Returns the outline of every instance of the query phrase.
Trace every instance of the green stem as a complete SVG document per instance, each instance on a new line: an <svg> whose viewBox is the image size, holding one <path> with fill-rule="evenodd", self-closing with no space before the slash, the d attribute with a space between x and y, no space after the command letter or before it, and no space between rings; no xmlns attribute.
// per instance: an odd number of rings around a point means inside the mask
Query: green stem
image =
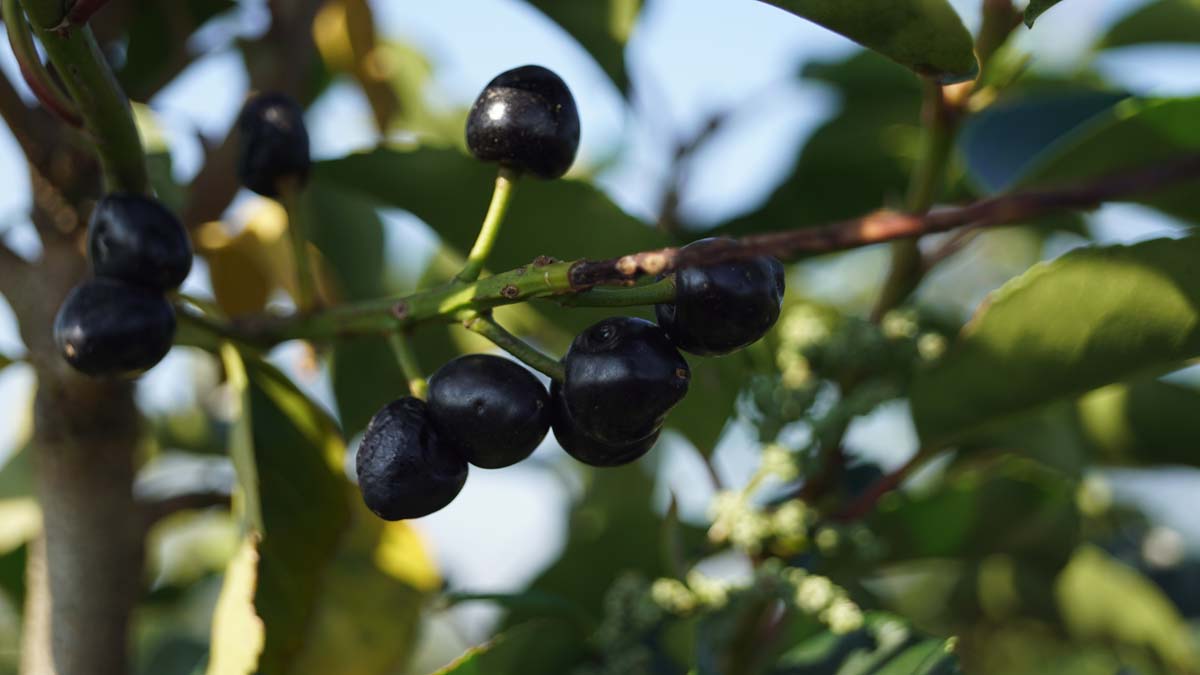
<svg viewBox="0 0 1200 675"><path fill-rule="evenodd" d="M492 199L476 240L468 256L464 266L457 276L458 280L469 283L478 279L498 237L514 191L517 178L516 174L503 167L498 172Z"/></svg>
<svg viewBox="0 0 1200 675"><path fill-rule="evenodd" d="M43 63L37 51L30 28L18 0L3 0L2 10L11 48L16 58L23 77L40 102L48 109L72 126L78 127L82 125L82 120L74 104L58 85Z"/></svg>
<svg viewBox="0 0 1200 675"><path fill-rule="evenodd" d="M148 171L141 141L128 100L107 63L90 29L84 25L61 33L52 29L64 19L63 4L57 0L22 0L23 5L48 56L62 78L68 94L74 101L95 146L104 173L106 190L145 194L150 192Z"/></svg>
<svg viewBox="0 0 1200 675"><path fill-rule="evenodd" d="M925 79L925 104L924 109L925 127L921 153L910 182L905 204L906 210L913 214L924 214L931 208L944 182L959 123L960 113L945 102L943 87L932 79ZM905 239L892 243L892 266L871 316L878 321L889 311L899 305L916 289L924 275L920 252L916 239Z"/></svg>
<svg viewBox="0 0 1200 675"><path fill-rule="evenodd" d="M280 188L280 202L286 210L288 221L288 235L294 257L297 289L295 300L298 312L304 313L313 309L317 303L317 297L309 250L306 212L302 203L303 187L296 181L289 180Z"/></svg>
<svg viewBox="0 0 1200 675"><path fill-rule="evenodd" d="M624 288L598 287L579 293L562 297L558 302L564 307L622 307L648 305L674 302L676 289L673 276L652 283Z"/></svg>
<svg viewBox="0 0 1200 675"><path fill-rule="evenodd" d="M563 381L565 374L564 366L558 361L542 353L522 339L503 328L494 318L490 312L480 312L464 321L464 327L486 338L530 367L559 382Z"/></svg>
<svg viewBox="0 0 1200 675"><path fill-rule="evenodd" d="M403 373L412 396L424 400L428 392L427 382L421 371L416 355L406 334L398 332L389 336L391 346Z"/></svg>

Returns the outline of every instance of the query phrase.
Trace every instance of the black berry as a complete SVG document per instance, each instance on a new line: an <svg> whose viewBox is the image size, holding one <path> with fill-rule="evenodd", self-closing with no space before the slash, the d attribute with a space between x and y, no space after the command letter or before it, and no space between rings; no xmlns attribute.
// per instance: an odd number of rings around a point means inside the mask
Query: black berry
<svg viewBox="0 0 1200 675"><path fill-rule="evenodd" d="M553 424L556 437L567 451L585 461L598 449L613 450L623 457L659 432L667 413L687 392L690 376L689 366L659 327L645 320L627 317L604 319L577 336L564 358L565 378L554 394L562 400L555 403Z"/></svg>
<svg viewBox="0 0 1200 675"><path fill-rule="evenodd" d="M661 429L655 431L648 436L625 444L611 444L596 440L581 431L564 402L561 385L554 381L551 386L551 403L553 414L553 426L556 439L563 448L574 458L586 464L599 467L609 467L622 465L636 460L648 452L658 440Z"/></svg>
<svg viewBox="0 0 1200 675"><path fill-rule="evenodd" d="M113 279L97 278L85 282L73 289L60 308L54 324L54 335L58 348L70 365L86 374L96 376L121 376L137 374L155 366L171 348L176 326L174 311L161 292Z"/></svg>
<svg viewBox="0 0 1200 675"><path fill-rule="evenodd" d="M785 289L784 269L780 261L768 256L762 256L751 260L682 269L675 273L676 299L673 304L660 304L656 306L657 321L680 349L699 355L716 355L727 354L759 340L777 322ZM691 243L682 250L704 244L712 239Z"/></svg>
<svg viewBox="0 0 1200 675"><path fill-rule="evenodd" d="M103 198L94 209L89 226L88 249L92 267L97 276L114 278L161 291L177 288L187 276L191 268L193 255L188 234L178 219L157 200L137 194L110 194Z"/></svg>
<svg viewBox="0 0 1200 675"><path fill-rule="evenodd" d="M301 185L307 181L311 164L308 132L305 126L302 107L287 95L276 93L266 93L253 96L245 105L238 119L239 141L238 176L245 187L265 197L278 197L282 180L292 180Z"/></svg>
<svg viewBox="0 0 1200 675"><path fill-rule="evenodd" d="M461 451L470 463L483 468L501 468L517 463L530 455L546 435L550 422L549 398L545 388L529 371L510 360L496 356L476 354L460 357L442 366L429 380L428 406L430 415L442 438L451 445Z"/></svg>
<svg viewBox="0 0 1200 675"><path fill-rule="evenodd" d="M580 127L577 107L570 90L557 74L541 66L527 65L504 72L489 82L474 103L469 113L466 130L467 145L471 153L480 160L497 163L520 172L526 172L543 179L559 178L569 169L575 158L579 143Z"/></svg>
<svg viewBox="0 0 1200 675"><path fill-rule="evenodd" d="M430 419L425 401L410 397L404 397L389 404L377 413L368 425L358 450L356 463L359 486L365 503L371 511L387 521L422 517L444 508L459 494L467 478L468 466L464 457L442 440Z"/></svg>

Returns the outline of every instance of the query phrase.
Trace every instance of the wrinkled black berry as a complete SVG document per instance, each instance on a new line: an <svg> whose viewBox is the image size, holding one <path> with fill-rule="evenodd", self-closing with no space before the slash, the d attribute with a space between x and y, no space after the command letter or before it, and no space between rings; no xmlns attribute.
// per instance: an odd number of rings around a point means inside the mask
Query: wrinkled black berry
<svg viewBox="0 0 1200 675"><path fill-rule="evenodd" d="M462 452L470 463L483 468L501 468L517 463L530 455L545 436L550 424L549 399L545 388L533 374L513 361L496 356L475 354L457 358L442 366L429 380L428 406L430 415L442 438Z"/></svg>
<svg viewBox="0 0 1200 675"><path fill-rule="evenodd" d="M88 248L92 268L97 276L118 279L161 291L175 289L183 282L191 269L193 254L188 234L180 222L163 204L151 198L135 194L109 194L95 206L89 225Z"/></svg>
<svg viewBox="0 0 1200 675"><path fill-rule="evenodd" d="M358 482L365 503L370 510L385 520L411 519L428 515L447 506L461 491L467 478L468 464L462 455L443 441L433 425L425 402L411 397L404 397L387 405L374 416L367 427L357 453L356 462Z"/></svg>
<svg viewBox="0 0 1200 675"><path fill-rule="evenodd" d="M563 360L565 376L558 393L562 400L554 414L555 436L569 452L581 451L578 438L583 437L609 447L628 448L658 433L669 410L683 398L688 389L690 371L686 362L658 326L645 320L628 317L613 317L595 324L576 337Z"/></svg>
<svg viewBox="0 0 1200 675"><path fill-rule="evenodd" d="M278 93L257 94L247 101L238 119L239 142L238 176L244 186L261 195L268 197L279 197L280 181L288 179L297 181L301 185L307 182L311 164L308 133L304 121L304 112L300 105L288 96Z"/></svg>
<svg viewBox="0 0 1200 675"><path fill-rule="evenodd" d="M551 407L553 414L553 426L555 437L559 444L566 452L579 461L597 467L611 467L625 464L635 461L650 451L659 438L661 427L646 437L623 444L612 444L603 442L590 437L581 431L564 402L561 385L554 381L551 386Z"/></svg>
<svg viewBox="0 0 1200 675"><path fill-rule="evenodd" d="M61 354L76 369L91 376L126 376L141 373L157 364L169 351L174 337L176 322L173 309L161 292L113 279L97 278L82 283L71 291L60 308L54 324L54 337Z"/></svg>
<svg viewBox="0 0 1200 675"><path fill-rule="evenodd" d="M701 355L723 355L744 347L762 338L778 319L785 288L785 276L782 264L773 257L763 256L751 260L682 269L675 273L676 299L674 303L656 305L656 318L676 346L691 353ZM688 245L684 250L713 240L703 240Z"/></svg>
<svg viewBox="0 0 1200 675"><path fill-rule="evenodd" d="M480 160L497 163L520 172L526 172L543 179L559 178L569 169L575 158L579 143L580 127L577 107L570 90L557 74L541 66L527 65L504 72L489 82L474 103L469 113L466 130L467 147Z"/></svg>

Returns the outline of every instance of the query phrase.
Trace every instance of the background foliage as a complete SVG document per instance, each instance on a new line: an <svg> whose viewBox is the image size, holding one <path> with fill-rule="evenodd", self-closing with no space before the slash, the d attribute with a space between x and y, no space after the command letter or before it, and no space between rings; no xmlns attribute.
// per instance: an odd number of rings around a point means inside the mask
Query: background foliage
<svg viewBox="0 0 1200 675"><path fill-rule="evenodd" d="M1100 216L1068 214L996 230L930 237L925 253L950 252L905 305L870 318L887 261L882 248L792 264L784 315L765 341L722 359L692 359L693 386L656 451L632 467L592 471L573 463L549 439L524 472L471 477L499 496L534 490L561 512L534 521L544 530L502 525L509 503L447 512L418 523L381 523L363 509L345 459L373 412L403 392L403 378L382 338L320 347L287 343L262 360L228 348L215 355L184 347L149 377L142 407L148 421L137 490L175 494L202 489L233 494L233 507L180 512L154 526L134 642L138 671L158 675L261 673L630 674L1199 673L1200 541L1129 495L1132 485L1194 484L1200 449L1200 379L1191 364L1200 356L1200 209L1194 180L1118 210L1168 225L1145 237L1110 228ZM712 151L766 114L753 96L670 134L672 160L642 193L655 205L640 209L612 186L639 154L634 131L592 148L564 181L522 183L488 268L508 270L541 255L599 258L689 241L708 233L739 235L822 224L888 206L902 209L928 148L928 91L973 91L952 129L936 202L963 202L1016 188L1060 186L1200 151L1200 99L1136 90L1102 66L1115 50L1155 49L1161 64L1196 56L1200 6L1190 0L1154 0L1125 7L1072 68L1051 68L1031 57L1030 34L1068 27L1051 19L1084 2L1029 2L1021 28L1007 2L780 0L727 0L688 7L752 5L781 22L812 21L866 47L802 64L788 83L824 91L830 112L798 147L774 143L770 159L738 155L720 174L734 177L760 158L783 168L715 217L688 206L699 194L688 179ZM415 290L452 276L486 208L495 170L469 159L461 145L465 108L437 86L437 49L392 37L376 26L385 2L325 0L311 25L315 67L300 77L314 130L342 124L335 102L354 99L369 118L366 143L322 154L303 202L320 258L320 289L329 302L352 302ZM186 213L189 178L175 166L196 151L166 142L168 118L153 97L215 44L231 46L252 73L265 56L262 3L203 0L167 4L136 0L109 8L106 53L135 106L159 197ZM280 207L243 196L219 216L191 222L202 261L188 286L231 317L288 307L294 277ZM619 95L623 113L644 126L656 84L630 67L631 42L660 1L509 2L591 56L599 81ZM16 672L27 557L41 527L22 432L0 475L0 672ZM498 311L506 325L550 352L561 353L577 331L610 312L533 302ZM451 554L495 526L508 538L496 556L533 548L544 556L515 585L484 589ZM455 326L430 324L414 340L426 368L489 345ZM984 52L983 38L993 34L1007 16L1016 36ZM438 553L439 529L468 542ZM729 42L754 40L731 24Z"/></svg>

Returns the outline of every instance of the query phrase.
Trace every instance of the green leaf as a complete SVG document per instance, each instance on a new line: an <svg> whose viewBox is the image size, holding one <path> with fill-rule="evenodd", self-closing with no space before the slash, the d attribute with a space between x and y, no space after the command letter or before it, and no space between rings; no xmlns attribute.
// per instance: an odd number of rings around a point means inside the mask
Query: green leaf
<svg viewBox="0 0 1200 675"><path fill-rule="evenodd" d="M127 50L117 75L123 87L134 100L141 100L161 86L165 77L171 76L178 63L187 57L187 45L191 34L211 18L236 6L234 0L188 0L167 5L151 0L138 0L128 13L131 19L127 36Z"/></svg>
<svg viewBox="0 0 1200 675"><path fill-rule="evenodd" d="M1110 463L1130 465L1161 464L1176 464L1194 466L1200 465L1200 451L1195 444L1200 435L1200 392L1191 388L1150 378L1112 385L1091 392L1079 400L1078 405L1082 425L1087 438L1094 443L1102 457Z"/></svg>
<svg viewBox="0 0 1200 675"><path fill-rule="evenodd" d="M935 446L956 440L977 427L1064 398L1200 355L1200 236L1174 240L1156 240L1130 246L1081 249L1035 267L995 292L969 323L941 361L916 373L911 393L913 414L920 436L926 444Z"/></svg>
<svg viewBox="0 0 1200 675"><path fill-rule="evenodd" d="M1088 179L1109 175L1134 167L1147 167L1200 151L1200 126L1193 122L1200 117L1200 97L1183 99L1127 100L1082 125L1046 151L1020 181L1021 187L1048 188L1058 185L1073 185ZM1200 203L1195 198L1193 186L1181 185L1149 194L1136 200L1183 219L1200 223Z"/></svg>
<svg viewBox="0 0 1200 675"><path fill-rule="evenodd" d="M1200 4L1194 0L1157 0L1142 7L1125 17L1111 28L1100 44L1101 48L1111 48L1150 43L1193 43L1200 40Z"/></svg>
<svg viewBox="0 0 1200 675"><path fill-rule="evenodd" d="M969 80L978 74L978 66L974 53L973 39L950 4L944 0L859 0L855 2L840 0L762 0L770 4L812 21L882 54L922 75L936 78L946 84Z"/></svg>
<svg viewBox="0 0 1200 675"><path fill-rule="evenodd" d="M253 529L260 531L264 528L261 507L261 494L257 464L255 458L248 376L242 356L230 342L221 345L221 357L231 401L230 414L233 420L228 439L230 457L235 470L240 497L239 503L245 522Z"/></svg>
<svg viewBox="0 0 1200 675"><path fill-rule="evenodd" d="M212 675L256 672L270 675L286 673L305 640L320 590L348 517L348 488L340 465L345 451L334 422L302 394L285 376L263 361L247 363L249 408L241 413L252 416L253 464L258 480L262 527L251 529L230 566L214 618L213 655L208 672ZM236 364L235 355L224 354L227 368Z"/></svg>
<svg viewBox="0 0 1200 675"><path fill-rule="evenodd" d="M1167 664L1171 672L1193 672L1200 667L1200 660L1186 623L1176 608L1157 586L1136 571L1113 559L1099 548L1086 546L1080 548L1057 581L1056 596L1067 631L1077 640L1091 640L1145 648L1153 652Z"/></svg>
<svg viewBox="0 0 1200 675"><path fill-rule="evenodd" d="M563 2L551 0L529 0L529 2L569 33L588 51L621 92L627 91L629 84L628 75L625 68L624 48L636 22L642 0L576 0L572 2Z"/></svg>
<svg viewBox="0 0 1200 675"><path fill-rule="evenodd" d="M447 666L432 675L508 675L518 673L525 675L558 675L569 671L581 662L586 652L581 634L570 623L546 620L529 622L507 629L485 644L471 649Z"/></svg>
<svg viewBox="0 0 1200 675"><path fill-rule="evenodd" d="M967 161L967 167L975 181L990 192L1005 190L1018 180L1037 158L1056 141L1085 122L1108 110L1125 98L1125 94L1085 89L1064 91L1060 89L997 103L970 117L961 134L959 142Z"/></svg>
<svg viewBox="0 0 1200 675"><path fill-rule="evenodd" d="M833 86L843 105L824 125L817 129L803 147L793 171L758 210L718 227L717 233L735 236L820 224L855 217L888 203L897 203L905 191L920 131L918 127L922 93L918 81L899 67L866 51L841 62L812 64L804 68L804 77Z"/></svg>
<svg viewBox="0 0 1200 675"><path fill-rule="evenodd" d="M1037 18L1061 1L1062 0L1030 0L1029 4L1024 13L1024 19L1027 26L1032 28Z"/></svg>

